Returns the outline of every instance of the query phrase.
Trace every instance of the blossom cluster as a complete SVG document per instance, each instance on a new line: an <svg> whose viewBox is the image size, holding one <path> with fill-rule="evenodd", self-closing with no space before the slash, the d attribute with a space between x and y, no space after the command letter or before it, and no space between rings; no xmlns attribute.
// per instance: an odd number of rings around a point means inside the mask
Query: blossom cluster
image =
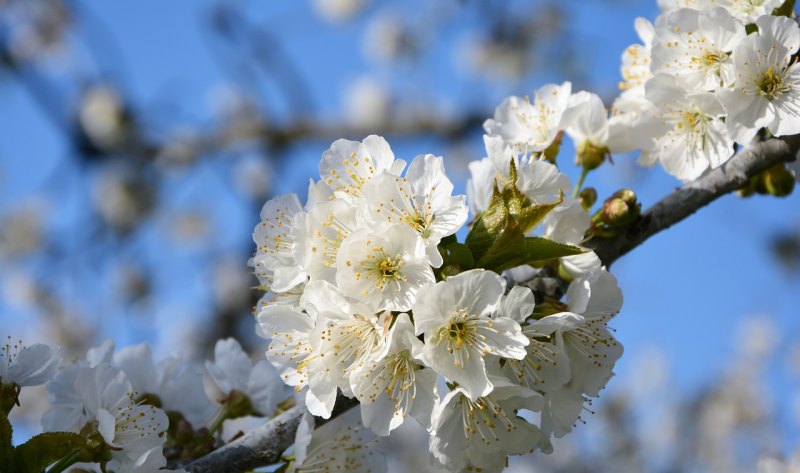
<svg viewBox="0 0 800 473"><path fill-rule="evenodd" d="M259 304L257 331L270 341L266 355L285 383L304 393L308 412L328 419L339 395L358 398L363 425L384 437L411 416L430 432L430 449L435 464L456 472L468 467L497 472L504 467L508 455L551 450L550 438L570 432L590 398L600 394L623 350L606 325L619 310L623 299L614 277L603 268L595 255L579 247L591 219L578 200L563 197L572 185L555 165L506 143L500 135L485 136L488 158L470 165L469 206L465 196L455 196L441 157L420 154L406 167L381 136L369 136L361 142L338 140L321 156L319 181L311 181L305 206L294 193L276 197L265 204L253 235L257 250L252 263L263 287L269 290ZM573 275L565 300L536 301L530 288L508 285L510 279L535 276L545 264L560 264ZM540 263L538 268L525 264L523 248L504 248L508 235L520 230L517 242L532 247L528 260ZM496 233L493 215L506 210L515 226ZM463 245L455 236L466 223L470 207L477 214ZM571 99L568 85L559 89L566 105ZM551 140L565 122L555 119ZM546 248L555 250L539 258L534 255Z"/></svg>
<svg viewBox="0 0 800 473"><path fill-rule="evenodd" d="M746 146L765 128L773 137L800 133L800 68L794 58L800 46L800 29L794 18L772 14L783 4L783 0L714 0L658 0L662 11L653 24L640 17L635 25L642 43L630 46L622 56L623 91L612 107L615 119L629 125L632 147L643 150L640 162L646 165L660 163L666 171L684 181L689 181L724 163L734 154L735 144Z"/></svg>
<svg viewBox="0 0 800 473"><path fill-rule="evenodd" d="M565 129L575 143L579 163L589 171L600 164L606 155L641 150L640 163L649 166L659 162L667 172L684 181L694 180L710 169L717 168L733 156L736 145L746 146L765 128L773 137L800 134L800 68L794 58L800 46L800 29L794 18L772 15L783 0L659 0L662 12L653 24L642 17L636 20L636 29L643 43L628 47L622 57L622 93L612 104L610 117L598 95L587 93L570 95L569 84L546 86L536 91L533 98L509 97L497 108L494 119L486 123L485 128L522 152L542 152L552 143L559 128Z"/></svg>
<svg viewBox="0 0 800 473"><path fill-rule="evenodd" d="M52 464L50 471L62 471L67 468L77 468L82 471L107 471L118 473L144 473L185 470L166 470L168 463L174 467L188 462L213 450L231 437L222 426L227 419L234 430L247 426L246 417L262 419L272 417L281 405L292 404L292 399L272 366L265 360L253 363L234 339L217 341L214 361L205 362L204 370L187 363L179 356L171 356L155 363L149 344L135 345L116 351L114 342L109 340L89 351L84 359L63 366L59 348L41 344L25 347L22 342L8 343L0 349L0 403L4 416L19 402L22 388L46 383L47 396L51 407L42 417L43 434L18 447L20 453L4 459L17 471L40 471ZM298 471L319 459L313 447L323 438L327 449L341 448L340 460L344 464L369 464L364 459L375 462L383 459L379 454L354 447L354 442L365 445L365 431L352 423L342 426L343 420L328 427L350 433L332 442L325 432L319 433L307 424L299 433L295 451L309 449L307 463L297 453L294 463ZM31 463L30 455L36 455L35 463Z"/></svg>

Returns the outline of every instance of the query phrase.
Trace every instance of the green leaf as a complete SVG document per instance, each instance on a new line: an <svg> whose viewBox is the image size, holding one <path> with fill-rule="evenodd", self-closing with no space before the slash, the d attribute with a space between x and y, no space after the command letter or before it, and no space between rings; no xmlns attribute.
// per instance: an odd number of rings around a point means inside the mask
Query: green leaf
<svg viewBox="0 0 800 473"><path fill-rule="evenodd" d="M479 260L489 249L493 245L499 234L503 232L513 221L507 208L502 195L495 185L493 195L488 207L485 211L478 216L475 223L466 238L465 243L469 248L474 256L475 260Z"/></svg>
<svg viewBox="0 0 800 473"><path fill-rule="evenodd" d="M528 237L524 234L534 227L557 206L563 202L563 191L557 200L551 203L535 205L516 187L517 171L515 163L511 160L508 181L501 191L495 185L489 206L477 219L466 239L465 244L471 252L476 266L498 272L521 265L537 263L555 258L583 253L582 249L574 246L561 244L542 238Z"/></svg>
<svg viewBox="0 0 800 473"><path fill-rule="evenodd" d="M477 262L476 266L494 271L498 273L521 265L537 263L556 258L584 253L581 248L552 241L548 239L537 237L526 237L518 228L512 227L499 236L495 243Z"/></svg>
<svg viewBox="0 0 800 473"><path fill-rule="evenodd" d="M458 265L463 270L473 269L475 264L473 254L467 246L461 243L453 243L444 248L443 258L444 260L443 267L451 265Z"/></svg>
<svg viewBox="0 0 800 473"><path fill-rule="evenodd" d="M535 205L529 204L525 207L522 208L516 213L512 211L512 216L517 222L524 233L531 229L541 222L541 220L555 208L563 202L563 192L561 192L557 201L551 203Z"/></svg>
<svg viewBox="0 0 800 473"><path fill-rule="evenodd" d="M12 437L13 429L6 415L0 413L0 473L12 473L15 471L13 463L13 454Z"/></svg>
<svg viewBox="0 0 800 473"><path fill-rule="evenodd" d="M81 452L81 461L92 461L87 451L88 447L86 438L78 434L69 432L47 432L36 436L15 448L13 454L16 471L22 473L40 473L48 466L67 456L76 452Z"/></svg>
<svg viewBox="0 0 800 473"><path fill-rule="evenodd" d="M557 206L563 202L563 192L560 193L558 200L552 203L535 205L531 202L529 198L516 187L516 183L518 175L515 163L511 160L510 167L509 178L501 193L505 205L508 212L525 233L536 225L551 211Z"/></svg>

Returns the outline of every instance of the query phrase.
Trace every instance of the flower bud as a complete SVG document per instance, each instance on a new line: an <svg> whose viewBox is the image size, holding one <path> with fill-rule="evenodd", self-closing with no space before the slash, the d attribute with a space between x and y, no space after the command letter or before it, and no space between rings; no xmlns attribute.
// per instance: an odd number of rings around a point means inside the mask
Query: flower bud
<svg viewBox="0 0 800 473"><path fill-rule="evenodd" d="M617 190L613 195L612 193L612 198L619 198L621 199L630 206L637 205L637 197L636 193L632 190L628 189Z"/></svg>
<svg viewBox="0 0 800 473"><path fill-rule="evenodd" d="M594 170L602 164L609 153L607 146L598 146L586 140L578 149L576 159L576 164L588 171Z"/></svg>
<svg viewBox="0 0 800 473"><path fill-rule="evenodd" d="M596 203L598 196L596 189L591 187L587 187L581 191L579 196L580 202L584 210L588 212L591 207Z"/></svg>
<svg viewBox="0 0 800 473"><path fill-rule="evenodd" d="M602 211L601 218L602 222L610 226L621 226L626 225L636 220L640 214L640 206L636 203L630 204L620 197L611 197L605 201Z"/></svg>

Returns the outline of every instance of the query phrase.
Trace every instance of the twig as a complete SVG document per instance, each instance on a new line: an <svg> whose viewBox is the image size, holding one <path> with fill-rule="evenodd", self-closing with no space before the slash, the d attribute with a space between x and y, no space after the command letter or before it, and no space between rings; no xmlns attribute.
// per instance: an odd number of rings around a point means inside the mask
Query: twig
<svg viewBox="0 0 800 473"><path fill-rule="evenodd" d="M668 195L645 212L640 220L622 230L620 234L611 239L596 239L588 242L587 246L595 251L605 265L609 266L619 258L632 250L654 235L681 221L715 200L744 186L752 176L776 164L793 160L800 149L800 135L790 137L774 138L752 144L740 152L725 164Z"/></svg>

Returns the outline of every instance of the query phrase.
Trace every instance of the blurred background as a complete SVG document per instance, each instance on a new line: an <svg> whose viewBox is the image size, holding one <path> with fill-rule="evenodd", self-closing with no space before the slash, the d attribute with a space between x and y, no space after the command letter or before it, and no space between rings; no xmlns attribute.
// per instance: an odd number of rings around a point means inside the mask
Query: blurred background
<svg viewBox="0 0 800 473"><path fill-rule="evenodd" d="M468 162L484 156L481 125L505 96L528 94L547 82L573 81L574 90L596 91L609 106L618 92L620 54L638 40L632 26L637 15L653 20L658 11L655 0L323 0L282 2L209 0L115 2L62 0L0 0L0 335L61 345L70 359L106 338L115 338L118 348L148 340L158 356L181 351L188 359L205 359L217 338L234 336L258 358L266 344L255 336L252 309L259 296L247 262L254 250L251 234L263 202L277 194L296 191L303 199L322 152L337 138L360 140L372 132L386 136L397 156L408 160L423 152L442 155L458 192L464 193ZM605 394L587 409L575 433L557 444L554 456L538 455L512 462L513 471L572 472L779 472L800 444L800 200L796 194L786 198L728 196L637 249L613 266L627 301L613 324L626 351ZM680 184L661 170L638 168L634 156L622 156L591 174L587 184L597 188L602 199L621 187L635 189L646 208ZM423 432L406 426L393 439L392 471L428 471ZM46 401L40 388L16 412L17 441L35 433ZM567 144L558 160L562 169L574 178L573 151Z"/></svg>

